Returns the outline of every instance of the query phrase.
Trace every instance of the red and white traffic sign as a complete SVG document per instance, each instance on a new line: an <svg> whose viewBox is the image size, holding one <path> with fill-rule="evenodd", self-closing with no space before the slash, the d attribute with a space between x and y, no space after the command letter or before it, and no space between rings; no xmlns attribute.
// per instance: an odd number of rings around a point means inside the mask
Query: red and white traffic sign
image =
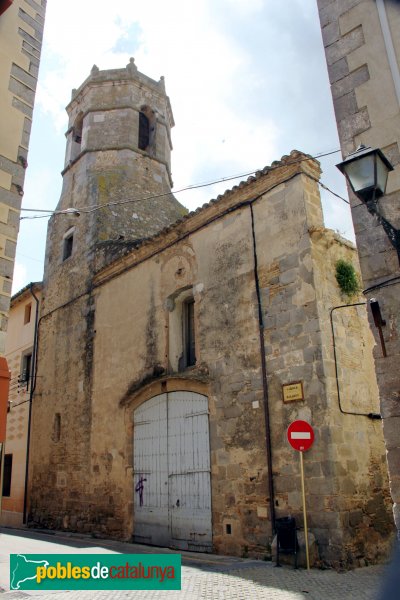
<svg viewBox="0 0 400 600"><path fill-rule="evenodd" d="M308 422L301 420L297 420L292 423L288 426L287 434L288 440L291 446L296 450L301 452L306 451L310 449L314 441L314 432L312 426Z"/></svg>

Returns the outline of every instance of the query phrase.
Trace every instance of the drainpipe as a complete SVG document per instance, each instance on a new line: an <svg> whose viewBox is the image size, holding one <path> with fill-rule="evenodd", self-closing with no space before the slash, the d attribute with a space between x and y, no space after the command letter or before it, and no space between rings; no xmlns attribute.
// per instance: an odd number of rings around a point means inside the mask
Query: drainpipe
<svg viewBox="0 0 400 600"><path fill-rule="evenodd" d="M9 384L11 375L8 369L7 361L5 357L0 357L0 520L1 522L2 504L2 495L3 489L4 469L5 449L6 437L7 410L9 394Z"/></svg>
<svg viewBox="0 0 400 600"><path fill-rule="evenodd" d="M254 214L251 202L249 205L251 217L251 222L253 246L254 270L254 277L256 290L259 328L259 330L262 377L265 427L268 476L268 484L270 500L270 509L272 529L272 533L275 534L275 504L274 489L272 469L272 455L271 434L269 404L269 397L266 368L265 342L264 331L264 323L258 273L258 262L256 241L254 225Z"/></svg>
<svg viewBox="0 0 400 600"><path fill-rule="evenodd" d="M29 459L30 451L31 420L32 410L32 404L33 396L36 385L36 361L37 351L38 331L39 309L39 300L33 290L33 283L30 283L30 292L36 303L34 337L34 341L32 355L32 369L30 381L29 407L28 418L27 442L26 451L25 480L24 487L23 518L23 524L26 524L27 520L27 506L28 484Z"/></svg>

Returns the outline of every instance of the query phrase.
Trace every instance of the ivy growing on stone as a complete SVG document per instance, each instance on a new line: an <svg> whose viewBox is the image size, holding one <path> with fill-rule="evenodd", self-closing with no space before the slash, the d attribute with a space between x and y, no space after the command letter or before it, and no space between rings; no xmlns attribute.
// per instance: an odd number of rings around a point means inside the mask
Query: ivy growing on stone
<svg viewBox="0 0 400 600"><path fill-rule="evenodd" d="M351 298L359 294L361 290L360 283L356 272L352 263L343 259L339 259L336 263L336 279L340 289L344 294Z"/></svg>

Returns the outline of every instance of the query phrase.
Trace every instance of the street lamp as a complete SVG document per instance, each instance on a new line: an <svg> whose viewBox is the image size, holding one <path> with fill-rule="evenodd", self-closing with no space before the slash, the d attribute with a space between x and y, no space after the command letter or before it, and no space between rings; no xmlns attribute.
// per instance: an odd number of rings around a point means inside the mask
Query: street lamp
<svg viewBox="0 0 400 600"><path fill-rule="evenodd" d="M341 163L336 166L346 177L354 193L365 203L372 201L385 194L387 180L389 171L393 171L393 167L380 149L372 149L361 144L356 151L352 153Z"/></svg>
<svg viewBox="0 0 400 600"><path fill-rule="evenodd" d="M360 145L355 152L349 154L346 160L335 166L344 174L354 193L366 206L369 212L377 217L379 222L382 226L390 241L396 250L400 261L400 230L394 227L381 213L377 204L377 200L385 194L388 175L389 171L393 171L393 167L381 150Z"/></svg>

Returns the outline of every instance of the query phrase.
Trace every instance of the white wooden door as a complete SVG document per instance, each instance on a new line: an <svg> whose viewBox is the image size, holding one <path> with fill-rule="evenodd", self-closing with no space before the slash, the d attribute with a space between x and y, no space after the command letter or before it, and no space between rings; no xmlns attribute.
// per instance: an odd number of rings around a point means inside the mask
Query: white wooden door
<svg viewBox="0 0 400 600"><path fill-rule="evenodd" d="M135 411L134 420L135 521L135 540L153 544L168 545L182 549L205 551L212 551L211 500L208 401L207 397L192 392L174 392L155 397L143 404Z"/></svg>
<svg viewBox="0 0 400 600"><path fill-rule="evenodd" d="M168 497L168 464L167 441L167 409L166 394L154 397L143 404L134 412L134 510L135 524L134 537L136 541L146 543L160 545L168 545L170 537L169 532Z"/></svg>

